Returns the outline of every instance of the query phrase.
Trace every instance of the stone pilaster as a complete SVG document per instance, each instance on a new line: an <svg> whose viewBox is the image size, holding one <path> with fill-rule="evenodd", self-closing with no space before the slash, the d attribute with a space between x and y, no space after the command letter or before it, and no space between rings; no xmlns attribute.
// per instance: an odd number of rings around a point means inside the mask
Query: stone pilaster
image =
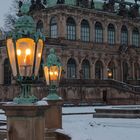
<svg viewBox="0 0 140 140"><path fill-rule="evenodd" d="M77 22L76 29L76 40L80 40L81 38L81 25L80 18Z"/></svg>
<svg viewBox="0 0 140 140"><path fill-rule="evenodd" d="M64 16L60 16L58 22L58 37L61 38L66 38L67 32L66 19L66 17Z"/></svg>
<svg viewBox="0 0 140 140"><path fill-rule="evenodd" d="M56 100L58 101L52 100L54 101L48 101L47 99L48 105L49 103L49 108L46 110L45 115L45 128L48 129L61 129L62 127L62 100Z"/></svg>
<svg viewBox="0 0 140 140"><path fill-rule="evenodd" d="M45 133L44 135L45 128L45 124L44 111L46 107L47 106L29 105L24 105L10 104L7 104L3 105L3 107L4 111L5 110L7 118L7 140L44 140L44 139Z"/></svg>

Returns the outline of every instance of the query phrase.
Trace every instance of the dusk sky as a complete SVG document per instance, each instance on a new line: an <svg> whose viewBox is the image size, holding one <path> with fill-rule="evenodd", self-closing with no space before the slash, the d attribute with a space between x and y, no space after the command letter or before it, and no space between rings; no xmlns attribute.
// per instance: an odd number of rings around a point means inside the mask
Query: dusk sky
<svg viewBox="0 0 140 140"><path fill-rule="evenodd" d="M6 13L7 15L8 11L10 11L10 8L13 0L0 0L0 27L3 27L4 25L4 17Z"/></svg>
<svg viewBox="0 0 140 140"><path fill-rule="evenodd" d="M10 11L10 7L12 7L11 4L12 6L12 2L15 0L0 0L0 27L3 27L4 25L4 17L6 13L7 15L8 11ZM126 0L124 1L134 2L134 0ZM102 0L93 0L96 1L104 1ZM23 0L23 1L24 1L25 0Z"/></svg>

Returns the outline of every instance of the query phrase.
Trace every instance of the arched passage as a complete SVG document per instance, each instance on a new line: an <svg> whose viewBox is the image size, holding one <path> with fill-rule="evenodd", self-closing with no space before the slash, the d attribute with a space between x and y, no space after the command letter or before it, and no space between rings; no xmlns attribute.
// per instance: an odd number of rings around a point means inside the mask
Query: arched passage
<svg viewBox="0 0 140 140"><path fill-rule="evenodd" d="M101 61L99 59L95 64L95 79L102 79L103 77L103 65Z"/></svg>

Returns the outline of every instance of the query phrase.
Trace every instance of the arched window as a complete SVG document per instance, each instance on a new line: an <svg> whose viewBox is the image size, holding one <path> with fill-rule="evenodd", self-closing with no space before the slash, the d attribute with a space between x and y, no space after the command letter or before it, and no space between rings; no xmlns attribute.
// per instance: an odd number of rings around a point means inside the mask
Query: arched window
<svg viewBox="0 0 140 140"><path fill-rule="evenodd" d="M102 79L103 77L103 66L101 61L97 61L95 64L95 79Z"/></svg>
<svg viewBox="0 0 140 140"><path fill-rule="evenodd" d="M57 38L58 36L58 32L57 21L55 17L52 17L50 23L50 37L53 38Z"/></svg>
<svg viewBox="0 0 140 140"><path fill-rule="evenodd" d="M139 37L139 32L137 28L134 28L132 32L132 45L136 47L139 47L139 40L140 42Z"/></svg>
<svg viewBox="0 0 140 140"><path fill-rule="evenodd" d="M89 61L85 59L84 61L83 59L82 66L82 75L84 79L89 79L90 77L90 65Z"/></svg>
<svg viewBox="0 0 140 140"><path fill-rule="evenodd" d="M73 18L69 17L67 20L67 39L70 40L76 40L76 24Z"/></svg>
<svg viewBox="0 0 140 140"><path fill-rule="evenodd" d="M4 84L6 85L10 85L11 83L11 69L9 61L9 59L5 59L4 64Z"/></svg>
<svg viewBox="0 0 140 140"><path fill-rule="evenodd" d="M112 45L115 44L115 29L113 24L109 24L108 27L108 44Z"/></svg>
<svg viewBox="0 0 140 140"><path fill-rule="evenodd" d="M73 79L71 78L76 78L76 64L75 60L71 58L71 59L68 60L67 67L67 77Z"/></svg>
<svg viewBox="0 0 140 140"><path fill-rule="evenodd" d="M81 25L81 40L87 42L90 40L90 29L89 24L87 20L82 20Z"/></svg>
<svg viewBox="0 0 140 140"><path fill-rule="evenodd" d="M121 44L123 45L127 45L128 43L128 31L126 27L126 26L123 25L121 29Z"/></svg>
<svg viewBox="0 0 140 140"><path fill-rule="evenodd" d="M115 64L111 61L108 65L107 74L109 79L114 79L115 75Z"/></svg>
<svg viewBox="0 0 140 140"><path fill-rule="evenodd" d="M40 19L37 23L36 28L37 31L43 32L43 23Z"/></svg>
<svg viewBox="0 0 140 140"><path fill-rule="evenodd" d="M127 62L123 62L122 66L123 64L123 81L126 82L128 78L129 75L128 70L128 66Z"/></svg>
<svg viewBox="0 0 140 140"><path fill-rule="evenodd" d="M95 27L95 42L98 43L103 43L103 31L102 24L100 22L96 22Z"/></svg>

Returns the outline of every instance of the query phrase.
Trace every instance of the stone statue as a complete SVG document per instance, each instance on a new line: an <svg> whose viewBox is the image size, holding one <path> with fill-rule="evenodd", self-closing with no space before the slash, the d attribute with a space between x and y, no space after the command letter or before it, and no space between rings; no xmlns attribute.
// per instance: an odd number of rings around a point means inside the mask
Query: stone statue
<svg viewBox="0 0 140 140"><path fill-rule="evenodd" d="M126 5L124 0L121 0L119 4L119 10L118 15L125 17L127 16L128 12L127 8L126 10Z"/></svg>
<svg viewBox="0 0 140 140"><path fill-rule="evenodd" d="M139 16L139 5L137 4L137 0L135 0L135 5L134 3L131 7L130 5L129 15L130 17L135 18Z"/></svg>
<svg viewBox="0 0 140 140"><path fill-rule="evenodd" d="M104 10L110 12L114 12L115 0L109 0L107 3L106 0L105 1L103 7Z"/></svg>

